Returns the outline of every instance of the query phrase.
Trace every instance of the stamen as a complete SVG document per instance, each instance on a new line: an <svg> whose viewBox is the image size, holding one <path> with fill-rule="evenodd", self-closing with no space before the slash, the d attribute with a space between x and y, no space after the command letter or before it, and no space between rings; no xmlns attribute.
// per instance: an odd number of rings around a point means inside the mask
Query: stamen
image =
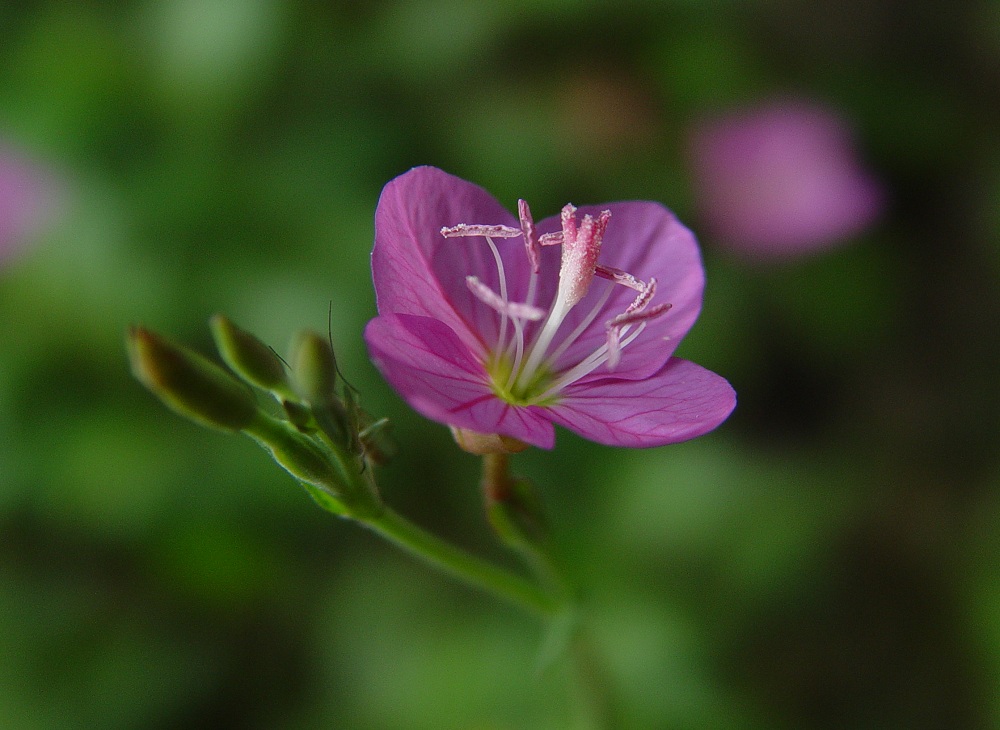
<svg viewBox="0 0 1000 730"><path fill-rule="evenodd" d="M607 344L601 346L578 364L558 377L537 399L541 401L557 393L568 385L578 380L591 372L608 360L608 351ZM623 350L640 335L646 326L646 322L641 322L636 330L621 342L619 349Z"/></svg>
<svg viewBox="0 0 1000 730"><path fill-rule="evenodd" d="M542 246L561 245L563 242L563 236L562 232L553 232L551 233L544 234L538 239L538 243Z"/></svg>
<svg viewBox="0 0 1000 730"><path fill-rule="evenodd" d="M619 363L623 346L620 341L621 335L629 325L639 322L645 323L650 320L660 316L670 309L672 305L668 303L661 303L643 311L646 302L643 302L639 309L624 312L618 315L607 323L608 340L607 345L607 361L609 370L614 370ZM638 304L644 293L636 300Z"/></svg>
<svg viewBox="0 0 1000 730"><path fill-rule="evenodd" d="M506 300L496 293L476 277L471 275L466 277L467 286L477 298L502 315L515 319L515 328L518 320L539 321L545 316L545 311L525 303L511 302Z"/></svg>
<svg viewBox="0 0 1000 730"><path fill-rule="evenodd" d="M569 310L564 301L558 298L548 313L548 317L537 334L530 348L526 362L518 377L518 381L525 384L531 381L534 377L537 369L544 357L548 347Z"/></svg>
<svg viewBox="0 0 1000 730"><path fill-rule="evenodd" d="M500 291L500 297L504 304L508 303L507 281L506 283L505 271L502 259L496 246L491 237L486 236L485 239L493 255L497 269ZM502 348L505 344L507 328L507 316L502 316L498 337L498 346Z"/></svg>
<svg viewBox="0 0 1000 730"><path fill-rule="evenodd" d="M514 238L522 235L522 231L508 226L500 225L459 224L454 226L441 228L441 235L447 238L479 236L502 238Z"/></svg>
<svg viewBox="0 0 1000 730"><path fill-rule="evenodd" d="M549 362L554 364L558 359L576 340L593 321L607 302L611 294L614 289L614 285L607 285L601 297L584 319L580 323L563 341L553 352L548 358Z"/></svg>
<svg viewBox="0 0 1000 730"><path fill-rule="evenodd" d="M525 242L526 252L531 268L526 303L533 305L535 301L538 278L541 269L539 244L536 235L533 219L528 204L523 199L519 199L518 204L519 219L522 233ZM523 349L523 331L517 332L519 351Z"/></svg>
<svg viewBox="0 0 1000 730"><path fill-rule="evenodd" d="M635 289L640 292L636 299L626 310L627 312L640 311L647 305L654 295L656 287L656 279L652 277L648 284L638 280L630 274L621 270L598 265L596 273L609 280L613 283L607 287L599 300L577 327L560 345L549 357L549 362L554 363L572 344L593 321L608 300L614 288L613 284L620 284L629 288Z"/></svg>
<svg viewBox="0 0 1000 730"><path fill-rule="evenodd" d="M644 291L647 285L630 274L622 270L598 264L595 269L596 275L641 292Z"/></svg>
<svg viewBox="0 0 1000 730"><path fill-rule="evenodd" d="M651 278L649 282L644 289L640 291L636 298L626 309L626 313L636 312L644 310L652 299L656 291L657 281L655 278Z"/></svg>
<svg viewBox="0 0 1000 730"><path fill-rule="evenodd" d="M643 311L627 311L615 317L606 324L608 328L622 327L636 322L649 320L660 316L671 308L673 304L667 303L661 303Z"/></svg>
<svg viewBox="0 0 1000 730"><path fill-rule="evenodd" d="M513 321L515 329L515 333L514 342L515 352L508 378L505 384L505 390L509 392L516 382L524 352L524 337L523 324L520 319L514 318Z"/></svg>

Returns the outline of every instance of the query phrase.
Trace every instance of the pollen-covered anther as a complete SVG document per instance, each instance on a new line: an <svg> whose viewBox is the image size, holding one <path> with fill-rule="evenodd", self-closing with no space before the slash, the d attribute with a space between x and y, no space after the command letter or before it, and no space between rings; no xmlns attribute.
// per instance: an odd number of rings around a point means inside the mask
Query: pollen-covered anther
<svg viewBox="0 0 1000 730"><path fill-rule="evenodd" d="M662 303L645 309L637 310L628 309L623 313L618 315L606 323L608 337L607 344L607 350L608 354L607 365L612 371L620 362L622 347L621 338L623 330L633 324L640 324L640 328L644 326L647 321L654 319L666 313L671 307L671 303Z"/></svg>
<svg viewBox="0 0 1000 730"><path fill-rule="evenodd" d="M456 224L458 225L447 227L441 227L440 234L446 238L463 237L472 237L479 236L493 238L514 238L522 235L522 231L512 227L499 225Z"/></svg>
<svg viewBox="0 0 1000 730"><path fill-rule="evenodd" d="M657 282L656 278L651 278L648 284L638 283L643 284L643 288L639 290L639 293L636 298L627 308L625 314L630 314L634 312L640 312L644 310L652 299L656 292Z"/></svg>
<svg viewBox="0 0 1000 730"><path fill-rule="evenodd" d="M598 264L596 267L595 274L600 277L635 290L643 293L647 289L648 285L627 272L619 269Z"/></svg>
<svg viewBox="0 0 1000 730"><path fill-rule="evenodd" d="M545 311L537 307L524 303L507 301L474 276L466 276L466 283L471 292L481 301L499 313L517 319L533 321L541 320L545 315Z"/></svg>

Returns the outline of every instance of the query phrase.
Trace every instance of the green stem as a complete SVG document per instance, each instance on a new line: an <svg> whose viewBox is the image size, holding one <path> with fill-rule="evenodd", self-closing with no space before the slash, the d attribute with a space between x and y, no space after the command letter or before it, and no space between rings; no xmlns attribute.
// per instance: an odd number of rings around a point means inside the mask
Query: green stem
<svg viewBox="0 0 1000 730"><path fill-rule="evenodd" d="M533 583L515 574L472 555L424 530L390 509L386 508L380 515L359 520L374 531L433 566L472 586L476 587L522 608L546 618L554 616L560 608L559 604Z"/></svg>
<svg viewBox="0 0 1000 730"><path fill-rule="evenodd" d="M358 460L328 438L320 440L301 433L291 425L259 412L245 432L268 450L281 465L304 484L323 507L363 524L432 566L462 581L543 617L554 616L559 607L557 602L529 580L475 556L439 538L405 519L380 501L369 471L358 471Z"/></svg>
<svg viewBox="0 0 1000 730"><path fill-rule="evenodd" d="M573 689L575 721L579 730L598 730L610 726L610 716L605 686L579 621L575 592L564 576L556 560L546 531L536 529L541 522L541 506L537 501L537 494L527 488L530 484L510 476L508 454L492 454L483 455L481 486L487 513L500 541L524 559L557 609L551 616L548 635L539 653L539 664L543 667L564 654L568 659L569 679ZM527 519L519 522L518 517Z"/></svg>
<svg viewBox="0 0 1000 730"><path fill-rule="evenodd" d="M505 546L518 554L528 565L539 581L562 609L571 608L575 597L555 561L545 531L537 532L541 517L539 504L524 501L524 495L515 494L515 481L509 474L509 456L505 453L490 453L483 455L481 486L486 512L497 536ZM508 525L498 524L491 512L494 506L500 506L511 521ZM535 532L529 532L527 524L518 524L517 518L519 514L529 521L535 520Z"/></svg>

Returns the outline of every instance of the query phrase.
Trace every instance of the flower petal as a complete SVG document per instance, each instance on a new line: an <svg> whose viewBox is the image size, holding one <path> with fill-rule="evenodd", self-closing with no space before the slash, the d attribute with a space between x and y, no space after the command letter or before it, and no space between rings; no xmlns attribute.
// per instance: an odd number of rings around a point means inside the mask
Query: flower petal
<svg viewBox="0 0 1000 730"><path fill-rule="evenodd" d="M436 319L405 314L383 314L370 321L365 329L365 338L373 360L383 375L411 406L427 418L449 425L485 433L495 433L512 437L543 448L553 448L554 430L543 409L536 407L515 407L496 397L490 387L488 377L482 365L449 327Z"/></svg>
<svg viewBox="0 0 1000 730"><path fill-rule="evenodd" d="M382 192L375 216L375 245L372 256L372 267L379 314L402 313L431 317L447 324L473 353L484 354L496 341L500 316L476 299L467 286L465 277L473 275L495 292L501 290L496 262L485 238L443 238L440 229L461 224L503 225L518 229L519 221L482 188L432 167L417 167L389 182ZM530 268L523 240L519 238L494 240L506 270L508 297L511 301L524 301Z"/></svg>
<svg viewBox="0 0 1000 730"><path fill-rule="evenodd" d="M549 416L555 422L590 440L611 446L649 447L681 442L707 433L723 422L735 407L735 392L725 379L689 361L673 358L656 374L645 380L608 379L576 384L566 390L560 403L550 408Z"/></svg>
<svg viewBox="0 0 1000 730"><path fill-rule="evenodd" d="M875 220L885 205L885 192L860 159L848 122L834 109L806 98L775 99L703 120L693 131L690 147L696 200L711 230L730 251L757 260L788 258L830 247L862 231Z"/></svg>
<svg viewBox="0 0 1000 730"><path fill-rule="evenodd" d="M630 380L648 377L661 369L696 319L701 309L704 281L704 275L700 253L695 237L667 208L656 202L637 201L580 207L578 217L588 214L596 217L602 210L611 210L611 218L601 246L600 261L602 265L622 270L643 281L657 278L657 294L652 304L667 303L672 305L669 314L647 323L646 330L627 350L613 374L614 378ZM585 332L561 357L558 366L564 368L578 362L606 342L605 322L625 311L635 297L634 290L599 279L594 281L590 292L569 314L560 332L571 333L600 299L606 286L613 286L611 297ZM540 233L558 230L558 218L552 217L537 225ZM608 371L601 366L582 381L608 378ZM548 300L540 299L543 306Z"/></svg>

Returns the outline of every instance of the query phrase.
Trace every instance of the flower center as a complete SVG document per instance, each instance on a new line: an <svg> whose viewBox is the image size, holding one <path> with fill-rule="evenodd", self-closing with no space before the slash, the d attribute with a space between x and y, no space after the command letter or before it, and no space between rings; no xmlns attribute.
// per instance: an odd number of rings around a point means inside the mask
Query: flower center
<svg viewBox="0 0 1000 730"><path fill-rule="evenodd" d="M595 218L586 214L578 221L575 207L568 205L561 210L561 231L536 237L533 220L526 202L521 200L519 206L520 229L499 225L460 224L440 229L444 237L483 237L490 248L497 268L499 292L493 290L474 275L466 276L466 282L473 295L500 316L498 337L484 364L493 392L506 402L520 406L545 406L558 402L563 389L603 365L611 372L616 368L626 347L641 334L649 320L665 314L671 305L666 303L651 305L656 289L656 280L642 281L626 272L599 264L598 259L604 234L611 217L610 211L604 211ZM621 313L604 322L605 342L576 363L559 367L557 363L566 351L592 326L612 295L615 286L624 286L637 292L633 302ZM509 299L505 267L493 238L523 237L527 259L531 269L526 301L514 302ZM535 301L541 269L541 246L561 245L561 260L557 292L548 309L537 307ZM597 301L571 332L563 333L563 325L569 312L585 298L596 276L609 282Z"/></svg>
<svg viewBox="0 0 1000 730"><path fill-rule="evenodd" d="M485 366L494 395L509 403L518 406L534 405L550 405L558 401L558 393L548 393L555 380L554 374L544 367L538 368L529 381L520 378L514 368L514 362L509 358L502 355L498 357L494 352Z"/></svg>

